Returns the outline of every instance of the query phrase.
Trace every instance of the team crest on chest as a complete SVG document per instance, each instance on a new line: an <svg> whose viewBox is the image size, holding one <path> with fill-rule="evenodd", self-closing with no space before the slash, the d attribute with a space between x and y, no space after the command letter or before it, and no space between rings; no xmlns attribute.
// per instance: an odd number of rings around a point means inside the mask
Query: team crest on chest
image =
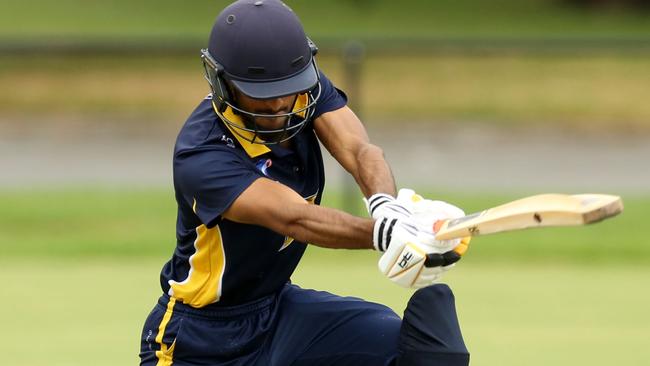
<svg viewBox="0 0 650 366"><path fill-rule="evenodd" d="M258 170L263 174L268 177L268 170L272 165L272 160L270 159L260 159L255 164Z"/></svg>

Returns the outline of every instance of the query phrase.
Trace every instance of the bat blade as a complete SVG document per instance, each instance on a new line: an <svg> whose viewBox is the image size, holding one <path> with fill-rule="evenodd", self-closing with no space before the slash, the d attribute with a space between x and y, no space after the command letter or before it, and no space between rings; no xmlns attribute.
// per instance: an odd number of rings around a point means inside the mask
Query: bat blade
<svg viewBox="0 0 650 366"><path fill-rule="evenodd" d="M600 194L578 194L574 195L558 194L541 194L520 199L456 219L440 221L435 224L434 229L437 239L442 240L481 235L536 227L584 225L597 222L619 214L623 209L623 203L619 196Z"/></svg>

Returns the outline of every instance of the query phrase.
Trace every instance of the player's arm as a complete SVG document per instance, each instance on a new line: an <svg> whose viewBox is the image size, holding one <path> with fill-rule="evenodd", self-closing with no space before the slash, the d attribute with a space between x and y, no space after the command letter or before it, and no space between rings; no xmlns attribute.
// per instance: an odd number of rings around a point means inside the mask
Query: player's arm
<svg viewBox="0 0 650 366"><path fill-rule="evenodd" d="M324 114L315 119L314 126L318 137L331 154L355 179L367 201L368 212L375 219L386 217L405 219L410 216L409 209L395 199L396 193L396 186L389 166L385 159L383 152L380 148L370 142L365 127L350 108L346 106Z"/></svg>
<svg viewBox="0 0 650 366"><path fill-rule="evenodd" d="M386 218L376 221L350 215L341 211L309 204L294 191L280 183L264 178L259 178L252 183L234 202L222 216L236 222L263 226L301 241L324 247L353 249L374 248L383 252L379 262L379 269L392 281L404 287L420 287L427 286L436 281L460 257L450 251L449 242L439 242L428 240L410 221L390 220Z"/></svg>
<svg viewBox="0 0 650 366"><path fill-rule="evenodd" d="M394 179L384 156L382 149L375 145L371 144L364 126L359 119L349 107L345 106L339 109L325 113L316 118L314 122L315 131L319 139L330 153L355 179L365 197L369 197L376 193L383 193L395 196L396 190Z"/></svg>
<svg viewBox="0 0 650 366"><path fill-rule="evenodd" d="M252 183L233 203L223 214L226 219L237 222L262 226L300 241L330 248L363 249L373 249L373 234L374 220L353 216L342 211L310 204L294 191L281 183L265 178L259 178Z"/></svg>

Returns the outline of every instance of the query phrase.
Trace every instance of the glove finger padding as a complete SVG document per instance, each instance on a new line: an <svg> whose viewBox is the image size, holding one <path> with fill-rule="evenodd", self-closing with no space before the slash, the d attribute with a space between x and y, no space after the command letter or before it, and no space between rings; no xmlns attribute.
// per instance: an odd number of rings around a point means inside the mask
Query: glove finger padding
<svg viewBox="0 0 650 366"><path fill-rule="evenodd" d="M415 208L415 203L425 199L413 190L412 189L402 188L398 192L396 200L408 207L412 210Z"/></svg>
<svg viewBox="0 0 650 366"><path fill-rule="evenodd" d="M428 277L420 276L418 280L414 282L412 286L409 287L414 288L418 289L429 286L438 281L442 276L442 274L438 274Z"/></svg>
<svg viewBox="0 0 650 366"><path fill-rule="evenodd" d="M436 240L435 235L432 230L424 230L424 227L420 225L417 225L418 230L417 235L418 240L422 243L435 249L435 252L440 254L445 253L454 249L461 243L461 239L441 240Z"/></svg>
<svg viewBox="0 0 650 366"><path fill-rule="evenodd" d="M441 219L456 218L465 216L464 211L456 206L453 205L446 202L437 200L421 199L413 202L411 209L415 214L421 214L438 215L437 220Z"/></svg>
<svg viewBox="0 0 650 366"><path fill-rule="evenodd" d="M464 211L457 207L448 203L441 201L434 201L426 199L423 199L413 203L411 209L413 214L412 217L415 222L428 230L432 229L434 223L443 220L453 219L465 216Z"/></svg>
<svg viewBox="0 0 650 366"><path fill-rule="evenodd" d="M469 246L471 239L472 238L468 236L461 239L459 245L454 248L454 252L458 253L460 256L464 256L467 251L469 250Z"/></svg>
<svg viewBox="0 0 650 366"><path fill-rule="evenodd" d="M455 263L460 260L467 251L469 247L469 243L472 237L463 237L460 241L456 247L449 251L441 254L437 253L431 253L427 254L425 262L425 266L428 267L446 266Z"/></svg>
<svg viewBox="0 0 650 366"><path fill-rule="evenodd" d="M435 267L427 268L429 267L424 267L419 275L411 286L411 287L416 288L420 288L428 286L441 279L444 274L452 268L454 267L454 264L442 267Z"/></svg>
<svg viewBox="0 0 650 366"><path fill-rule="evenodd" d="M461 255L453 250L441 254L437 253L431 253L427 254L424 265L427 267L434 267L447 266L455 263L461 259Z"/></svg>

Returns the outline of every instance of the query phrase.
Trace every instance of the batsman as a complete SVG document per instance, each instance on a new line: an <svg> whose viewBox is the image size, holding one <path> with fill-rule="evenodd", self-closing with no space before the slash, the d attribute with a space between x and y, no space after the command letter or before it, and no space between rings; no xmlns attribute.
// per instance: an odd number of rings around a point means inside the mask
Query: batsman
<svg viewBox="0 0 650 366"><path fill-rule="evenodd" d="M298 18L290 8L278 0L240 0L226 7L218 16L201 57L211 93L199 103L179 132L173 156L173 178L177 205L176 248L160 274L162 294L146 319L141 338L140 365L254 365L267 366L310 365L467 365L470 358L461 334L451 289L438 281L458 260L467 247L468 240L435 240L434 221L464 216L463 210L447 203L425 199L408 188L398 191L382 150L371 143L361 122L348 106L345 94L335 87L316 63L317 48L306 35ZM378 251L378 267L387 279L405 287L416 288L401 318L385 305L300 287L289 280L309 244L334 249L364 249ZM357 217L335 209L319 206L324 186L324 168L319 142L354 178L367 201L370 218Z"/></svg>

